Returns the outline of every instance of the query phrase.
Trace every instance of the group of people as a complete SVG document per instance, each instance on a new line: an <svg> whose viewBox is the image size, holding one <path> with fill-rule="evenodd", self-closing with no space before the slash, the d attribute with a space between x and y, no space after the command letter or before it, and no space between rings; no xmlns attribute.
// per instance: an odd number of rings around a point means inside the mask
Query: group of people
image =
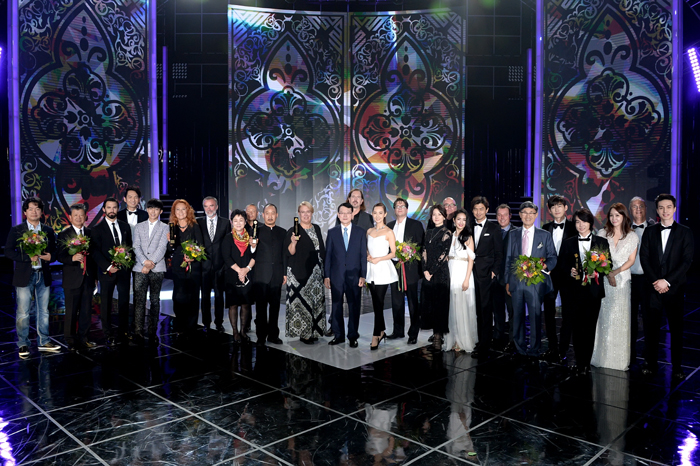
<svg viewBox="0 0 700 466"><path fill-rule="evenodd" d="M472 217L451 198L430 208L428 228L408 216L408 200L399 197L393 202L394 220L387 223L387 207L379 202L367 213L362 191L354 188L338 208L338 219L324 240L321 228L313 222L314 206L301 201L295 225L287 230L277 225L277 206L266 204L259 224L257 205L231 211L229 218L219 216L217 198L207 196L202 203L205 215L197 219L190 203L178 198L172 207L168 225L160 221L164 203L152 198L141 211L141 191L136 187L126 188L123 211L117 198L107 198L102 205L104 219L92 228L87 228L87 207L80 203L70 207L70 225L57 235L40 221L44 206L40 198L27 198L22 205L26 220L10 229L5 254L16 263L13 284L17 293L17 332L20 357L29 356L28 326L32 297L36 308L39 351L61 350L48 336L48 302L51 279L49 264L56 259L62 263L66 310L65 339L70 350L97 346L87 338L95 286L100 283L100 312L106 344L158 344L156 333L163 279L169 262L173 280L173 307L176 331L185 337L196 329L201 304L203 327L212 329L211 295L214 291L213 326L222 333L226 307L235 343L248 343L253 308L255 304L257 344L280 343L278 322L282 287L286 285L286 336L311 345L324 336L333 337L327 344L357 347L362 290L366 285L371 295L375 320L370 348L376 350L382 341L408 337L407 344L416 344L419 330L432 329L433 348L471 352L474 358L487 357L493 346L528 360L564 361L573 337L577 372L586 374L591 364L626 371L635 355L639 309L641 305L645 335L645 374L656 371L661 312L665 309L669 324L674 378L684 378L680 365L682 345L682 314L686 274L693 257L692 231L674 221L676 198L663 193L655 201L660 224L647 219L644 199L633 198L629 210L620 202L610 205L605 226L594 235L594 215L584 207L567 219L568 203L562 196L551 196L546 204L553 220L537 229L538 206L528 200L519 206L522 228L513 228L509 205L498 205L495 223L487 220L489 201L481 195L470 203ZM612 262L612 271L589 282L582 279L584 261L590 248L607 251ZM522 256L540 259L545 273L542 282L531 286L517 278L513 265ZM19 241L26 232L43 231L47 245L40 255L29 257ZM419 247L421 260L398 263L397 247L403 243ZM133 248L134 266L125 268L112 258L115 247L122 246ZM391 291L392 323L389 335L383 313L386 292ZM78 236L89 239L89 250L71 253L71 241ZM114 288L119 292L117 330L110 323ZM561 298L562 323L558 334L555 317L557 296ZM185 252L192 244L203 246L206 259ZM331 291L331 316L326 316L324 287ZM134 310L131 316L128 298L133 282ZM542 351L542 330L549 341L547 352ZM411 324L405 332L406 302ZM348 309L347 333L345 328L344 303ZM145 306L150 289L150 312ZM527 343L526 315L529 321L529 339Z"/></svg>

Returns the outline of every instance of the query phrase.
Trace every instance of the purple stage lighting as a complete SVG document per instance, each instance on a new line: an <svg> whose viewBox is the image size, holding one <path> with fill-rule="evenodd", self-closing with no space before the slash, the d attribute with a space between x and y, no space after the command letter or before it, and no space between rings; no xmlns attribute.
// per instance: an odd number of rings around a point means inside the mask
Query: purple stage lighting
<svg viewBox="0 0 700 466"><path fill-rule="evenodd" d="M695 48L689 48L688 53L693 73L698 91L700 93L700 63L698 60L698 56Z"/></svg>

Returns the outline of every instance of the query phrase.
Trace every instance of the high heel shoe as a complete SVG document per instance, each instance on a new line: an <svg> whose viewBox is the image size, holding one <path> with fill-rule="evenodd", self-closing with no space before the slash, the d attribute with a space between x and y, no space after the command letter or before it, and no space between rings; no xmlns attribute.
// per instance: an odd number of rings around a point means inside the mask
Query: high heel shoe
<svg viewBox="0 0 700 466"><path fill-rule="evenodd" d="M386 339L386 334L383 332L381 337L379 339L376 346L374 346L370 345L370 350L377 350L381 342Z"/></svg>

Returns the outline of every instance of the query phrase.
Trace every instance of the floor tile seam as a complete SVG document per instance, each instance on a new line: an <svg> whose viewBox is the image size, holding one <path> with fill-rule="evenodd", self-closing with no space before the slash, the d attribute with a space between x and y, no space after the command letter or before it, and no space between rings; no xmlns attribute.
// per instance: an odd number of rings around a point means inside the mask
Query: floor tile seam
<svg viewBox="0 0 700 466"><path fill-rule="evenodd" d="M403 465L408 466L429 455L435 452L434 448L430 448L429 450L405 463L402 463Z"/></svg>
<svg viewBox="0 0 700 466"><path fill-rule="evenodd" d="M350 418L353 420L368 427L384 432L393 436L409 442L429 449L433 449L436 448L421 442L414 439L409 438L403 435L396 433L392 431L387 431L383 429L380 429L374 426L363 420L355 418Z"/></svg>
<svg viewBox="0 0 700 466"><path fill-rule="evenodd" d="M438 447L435 448L434 451L447 456L454 458L472 465L479 466L479 463L476 463L465 458L461 458L450 453L439 449L443 446L447 444L443 444L442 446ZM456 440L457 439L453 439L452 441Z"/></svg>
<svg viewBox="0 0 700 466"><path fill-rule="evenodd" d="M408 390L413 391L417 391L427 386L432 384L449 378L449 376L442 377L440 378L424 384L417 387L409 387L390 381L386 381L373 376L369 377L380 382L388 384Z"/></svg>
<svg viewBox="0 0 700 466"><path fill-rule="evenodd" d="M276 444L280 443L291 438L295 437L311 432L328 425L339 421L346 418L358 422L358 420L345 415L342 417L324 422L316 426L278 439L264 445L256 445L259 449L264 450L271 447Z"/></svg>
<svg viewBox="0 0 700 466"><path fill-rule="evenodd" d="M143 390L139 388L134 389L117 393L103 396L91 399L81 402L65 406L52 408L45 411L48 413L54 413L58 411L74 408L90 403L93 403L102 400L106 400L123 395L132 394L141 390Z"/></svg>
<svg viewBox="0 0 700 466"><path fill-rule="evenodd" d="M80 446L86 450L92 455L101 463L106 466L110 465L100 457L79 439L70 432L47 412L36 403L28 397L26 396L12 384L0 373L0 378L13 387L20 396L27 400L31 404L52 423L56 426L66 435ZM69 450L75 452L76 448Z"/></svg>
<svg viewBox="0 0 700 466"><path fill-rule="evenodd" d="M583 466L592 466L594 462L595 461L602 456L602 454L608 449L604 447L600 450L600 451L584 464Z"/></svg>
<svg viewBox="0 0 700 466"><path fill-rule="evenodd" d="M244 402L248 402L256 398L262 397L273 393L280 390L271 390L264 393L253 395L239 400L233 401L214 407L199 411L193 413L197 415L209 413L215 410L230 407L230 406Z"/></svg>
<svg viewBox="0 0 700 466"><path fill-rule="evenodd" d="M646 415L665 400L668 395L664 395L660 400L649 408L645 410L641 410L629 408L624 408L609 402L596 401L592 399L588 399L579 397L574 395L566 394L562 394L561 396L585 402L589 402L595 405L600 405L617 409L628 412L631 412L639 414L642 416ZM669 392L669 394L673 392Z"/></svg>
<svg viewBox="0 0 700 466"><path fill-rule="evenodd" d="M215 464L214 466L223 466L231 462L236 459L240 458L244 458L249 455L256 452L261 452L272 457L281 463L288 466L295 466L290 463L280 458L274 454L270 452L266 451L259 447L257 447L246 453L228 458L220 462Z"/></svg>
<svg viewBox="0 0 700 466"><path fill-rule="evenodd" d="M85 448L81 447L77 447L63 452L45 456L42 458L20 463L15 463L21 466L27 466L36 465L47 460L50 460L63 455L67 455L75 452L81 450L85 451L86 453L90 453ZM94 457L94 453L93 454Z"/></svg>
<svg viewBox="0 0 700 466"><path fill-rule="evenodd" d="M505 416L492 415L492 417L479 423L475 426L471 426L465 433L470 434L474 431L480 428L486 424L491 422L499 417L503 417ZM438 450L453 442L458 439L450 439L433 448L436 450ZM452 456L454 455L449 455Z"/></svg>
<svg viewBox="0 0 700 466"><path fill-rule="evenodd" d="M288 391L284 389L277 389L281 392L302 400L306 402L322 408L325 410L331 411L343 417L352 415L362 410L360 409L353 411L349 413L345 413L311 400L309 400L301 396ZM401 395L396 395L399 396Z"/></svg>

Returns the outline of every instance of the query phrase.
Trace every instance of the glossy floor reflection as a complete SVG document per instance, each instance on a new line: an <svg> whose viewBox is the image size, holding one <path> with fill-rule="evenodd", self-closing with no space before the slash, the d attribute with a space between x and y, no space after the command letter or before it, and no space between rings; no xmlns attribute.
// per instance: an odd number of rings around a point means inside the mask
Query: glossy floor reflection
<svg viewBox="0 0 700 466"><path fill-rule="evenodd" d="M437 353L419 345L407 351L372 360L348 370L271 347L234 346L229 335L200 332L189 341L178 340L171 332L171 316L162 316L158 331L163 343L158 348L104 347L81 353L38 354L35 350L29 359L19 360L15 343L13 299L10 287L0 284L0 363L0 464L69 465L405 465L609 465L699 465L700 299L688 299L684 362L688 380L672 384L667 364L653 379L643 378L637 363L627 372L595 369L590 378L572 377L566 368L558 365L520 365L501 353L481 361L463 353ZM63 346L63 316L52 315L52 338ZM100 342L99 319L94 318L92 338ZM668 351L666 340L660 356Z"/></svg>

